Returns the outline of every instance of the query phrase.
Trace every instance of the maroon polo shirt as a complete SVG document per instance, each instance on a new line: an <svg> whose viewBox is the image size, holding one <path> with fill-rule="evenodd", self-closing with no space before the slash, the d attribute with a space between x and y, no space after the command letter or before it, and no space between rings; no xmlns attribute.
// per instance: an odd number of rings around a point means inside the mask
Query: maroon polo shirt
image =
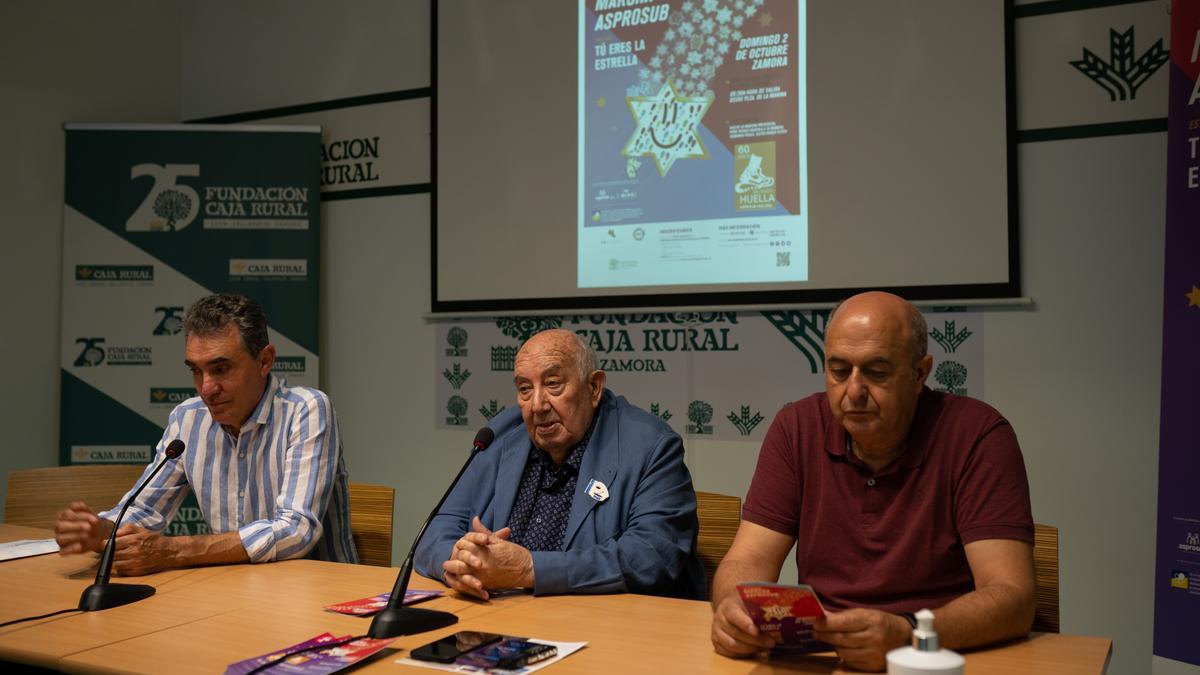
<svg viewBox="0 0 1200 675"><path fill-rule="evenodd" d="M975 399L923 389L903 456L876 474L847 450L847 434L832 416L826 394L820 393L785 406L776 416L766 436L742 514L745 520L797 538L798 581L812 585L829 609L868 607L895 613L940 607L975 588L962 546L973 541L1002 538L1033 542L1033 530L1027 478L1020 449L1011 426L995 409Z"/></svg>

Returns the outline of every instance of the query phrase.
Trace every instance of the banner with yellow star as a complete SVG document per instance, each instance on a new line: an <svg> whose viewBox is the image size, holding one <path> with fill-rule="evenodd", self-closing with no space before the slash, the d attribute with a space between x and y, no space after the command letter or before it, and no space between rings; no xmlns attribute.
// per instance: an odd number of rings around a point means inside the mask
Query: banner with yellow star
<svg viewBox="0 0 1200 675"><path fill-rule="evenodd" d="M808 279L805 22L805 0L579 0L579 159L578 282L580 287L803 281Z"/></svg>
<svg viewBox="0 0 1200 675"><path fill-rule="evenodd" d="M1171 6L1170 66L1163 322L1163 351L1159 471L1159 499L1155 587L1154 655L1200 665L1200 646L1195 629L1200 623L1200 499L1195 484L1200 472L1200 446L1195 419L1200 402L1200 360L1196 346L1200 344L1200 185L1200 145L1195 131L1200 112L1200 0L1176 0Z"/></svg>

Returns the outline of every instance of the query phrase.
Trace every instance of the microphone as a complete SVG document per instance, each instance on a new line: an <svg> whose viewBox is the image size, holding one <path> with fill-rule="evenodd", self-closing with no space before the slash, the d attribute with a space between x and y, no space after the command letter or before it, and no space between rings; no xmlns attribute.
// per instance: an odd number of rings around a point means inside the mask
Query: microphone
<svg viewBox="0 0 1200 675"><path fill-rule="evenodd" d="M403 606L404 599L412 572L414 554L430 522L434 518L477 454L486 449L494 441L495 433L490 427L484 427L478 431L473 441L471 453L448 488L422 525L402 565L386 607L374 616L368 632L368 637L380 639L425 632L451 625L458 621L458 617L450 612Z"/></svg>
<svg viewBox="0 0 1200 675"><path fill-rule="evenodd" d="M175 439L169 443L164 452L165 457L126 501L116 519L100 561L95 582L86 588L80 598L79 609L83 611L97 611L135 602L150 596L156 592L156 588L148 585L109 583L115 550L116 534L122 519L129 507L144 488L165 465L167 461L178 457L186 450L183 440Z"/></svg>

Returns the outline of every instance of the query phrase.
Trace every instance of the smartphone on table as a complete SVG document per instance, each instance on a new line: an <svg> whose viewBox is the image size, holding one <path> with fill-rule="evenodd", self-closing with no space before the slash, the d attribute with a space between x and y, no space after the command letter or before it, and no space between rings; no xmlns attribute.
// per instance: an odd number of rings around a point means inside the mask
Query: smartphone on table
<svg viewBox="0 0 1200 675"><path fill-rule="evenodd" d="M528 665L557 656L557 646L532 642L519 638L506 638L500 641L462 655L456 658L456 663L486 669L516 670Z"/></svg>
<svg viewBox="0 0 1200 675"><path fill-rule="evenodd" d="M443 663L453 663L457 657L473 650L499 641L504 636L497 634L474 631L459 631L437 640L413 649L410 655L413 659Z"/></svg>

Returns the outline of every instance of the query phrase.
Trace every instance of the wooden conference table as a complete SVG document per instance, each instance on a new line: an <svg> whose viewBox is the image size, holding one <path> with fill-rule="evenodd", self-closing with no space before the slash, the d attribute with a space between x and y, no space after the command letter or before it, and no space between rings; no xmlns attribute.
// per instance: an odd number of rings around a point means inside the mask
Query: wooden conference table
<svg viewBox="0 0 1200 675"><path fill-rule="evenodd" d="M140 602L99 612L67 614L0 628L0 661L26 663L67 672L222 673L228 664L299 642L326 631L339 635L366 633L370 620L322 611L323 606L390 591L397 569L300 560L260 565L242 565L175 570L124 581L154 585L158 593ZM532 597L521 593L483 603L454 596L437 598L419 606L454 612L461 620L454 626L396 640L390 648L355 667L355 672L435 672L394 663L412 648L457 630L477 630L563 641L588 641L588 647L551 666L549 673L671 672L706 673L840 673L835 656L794 657L784 660L734 660L714 655L709 638L711 614L707 603L636 595ZM76 606L82 590L94 580L97 555L63 557L53 554L0 563L0 622ZM1108 638L1037 634L1028 639L965 654L968 673L1092 674L1105 672L1112 646ZM0 541L48 538L46 530L0 524ZM412 587L441 588L440 584L414 575Z"/></svg>

